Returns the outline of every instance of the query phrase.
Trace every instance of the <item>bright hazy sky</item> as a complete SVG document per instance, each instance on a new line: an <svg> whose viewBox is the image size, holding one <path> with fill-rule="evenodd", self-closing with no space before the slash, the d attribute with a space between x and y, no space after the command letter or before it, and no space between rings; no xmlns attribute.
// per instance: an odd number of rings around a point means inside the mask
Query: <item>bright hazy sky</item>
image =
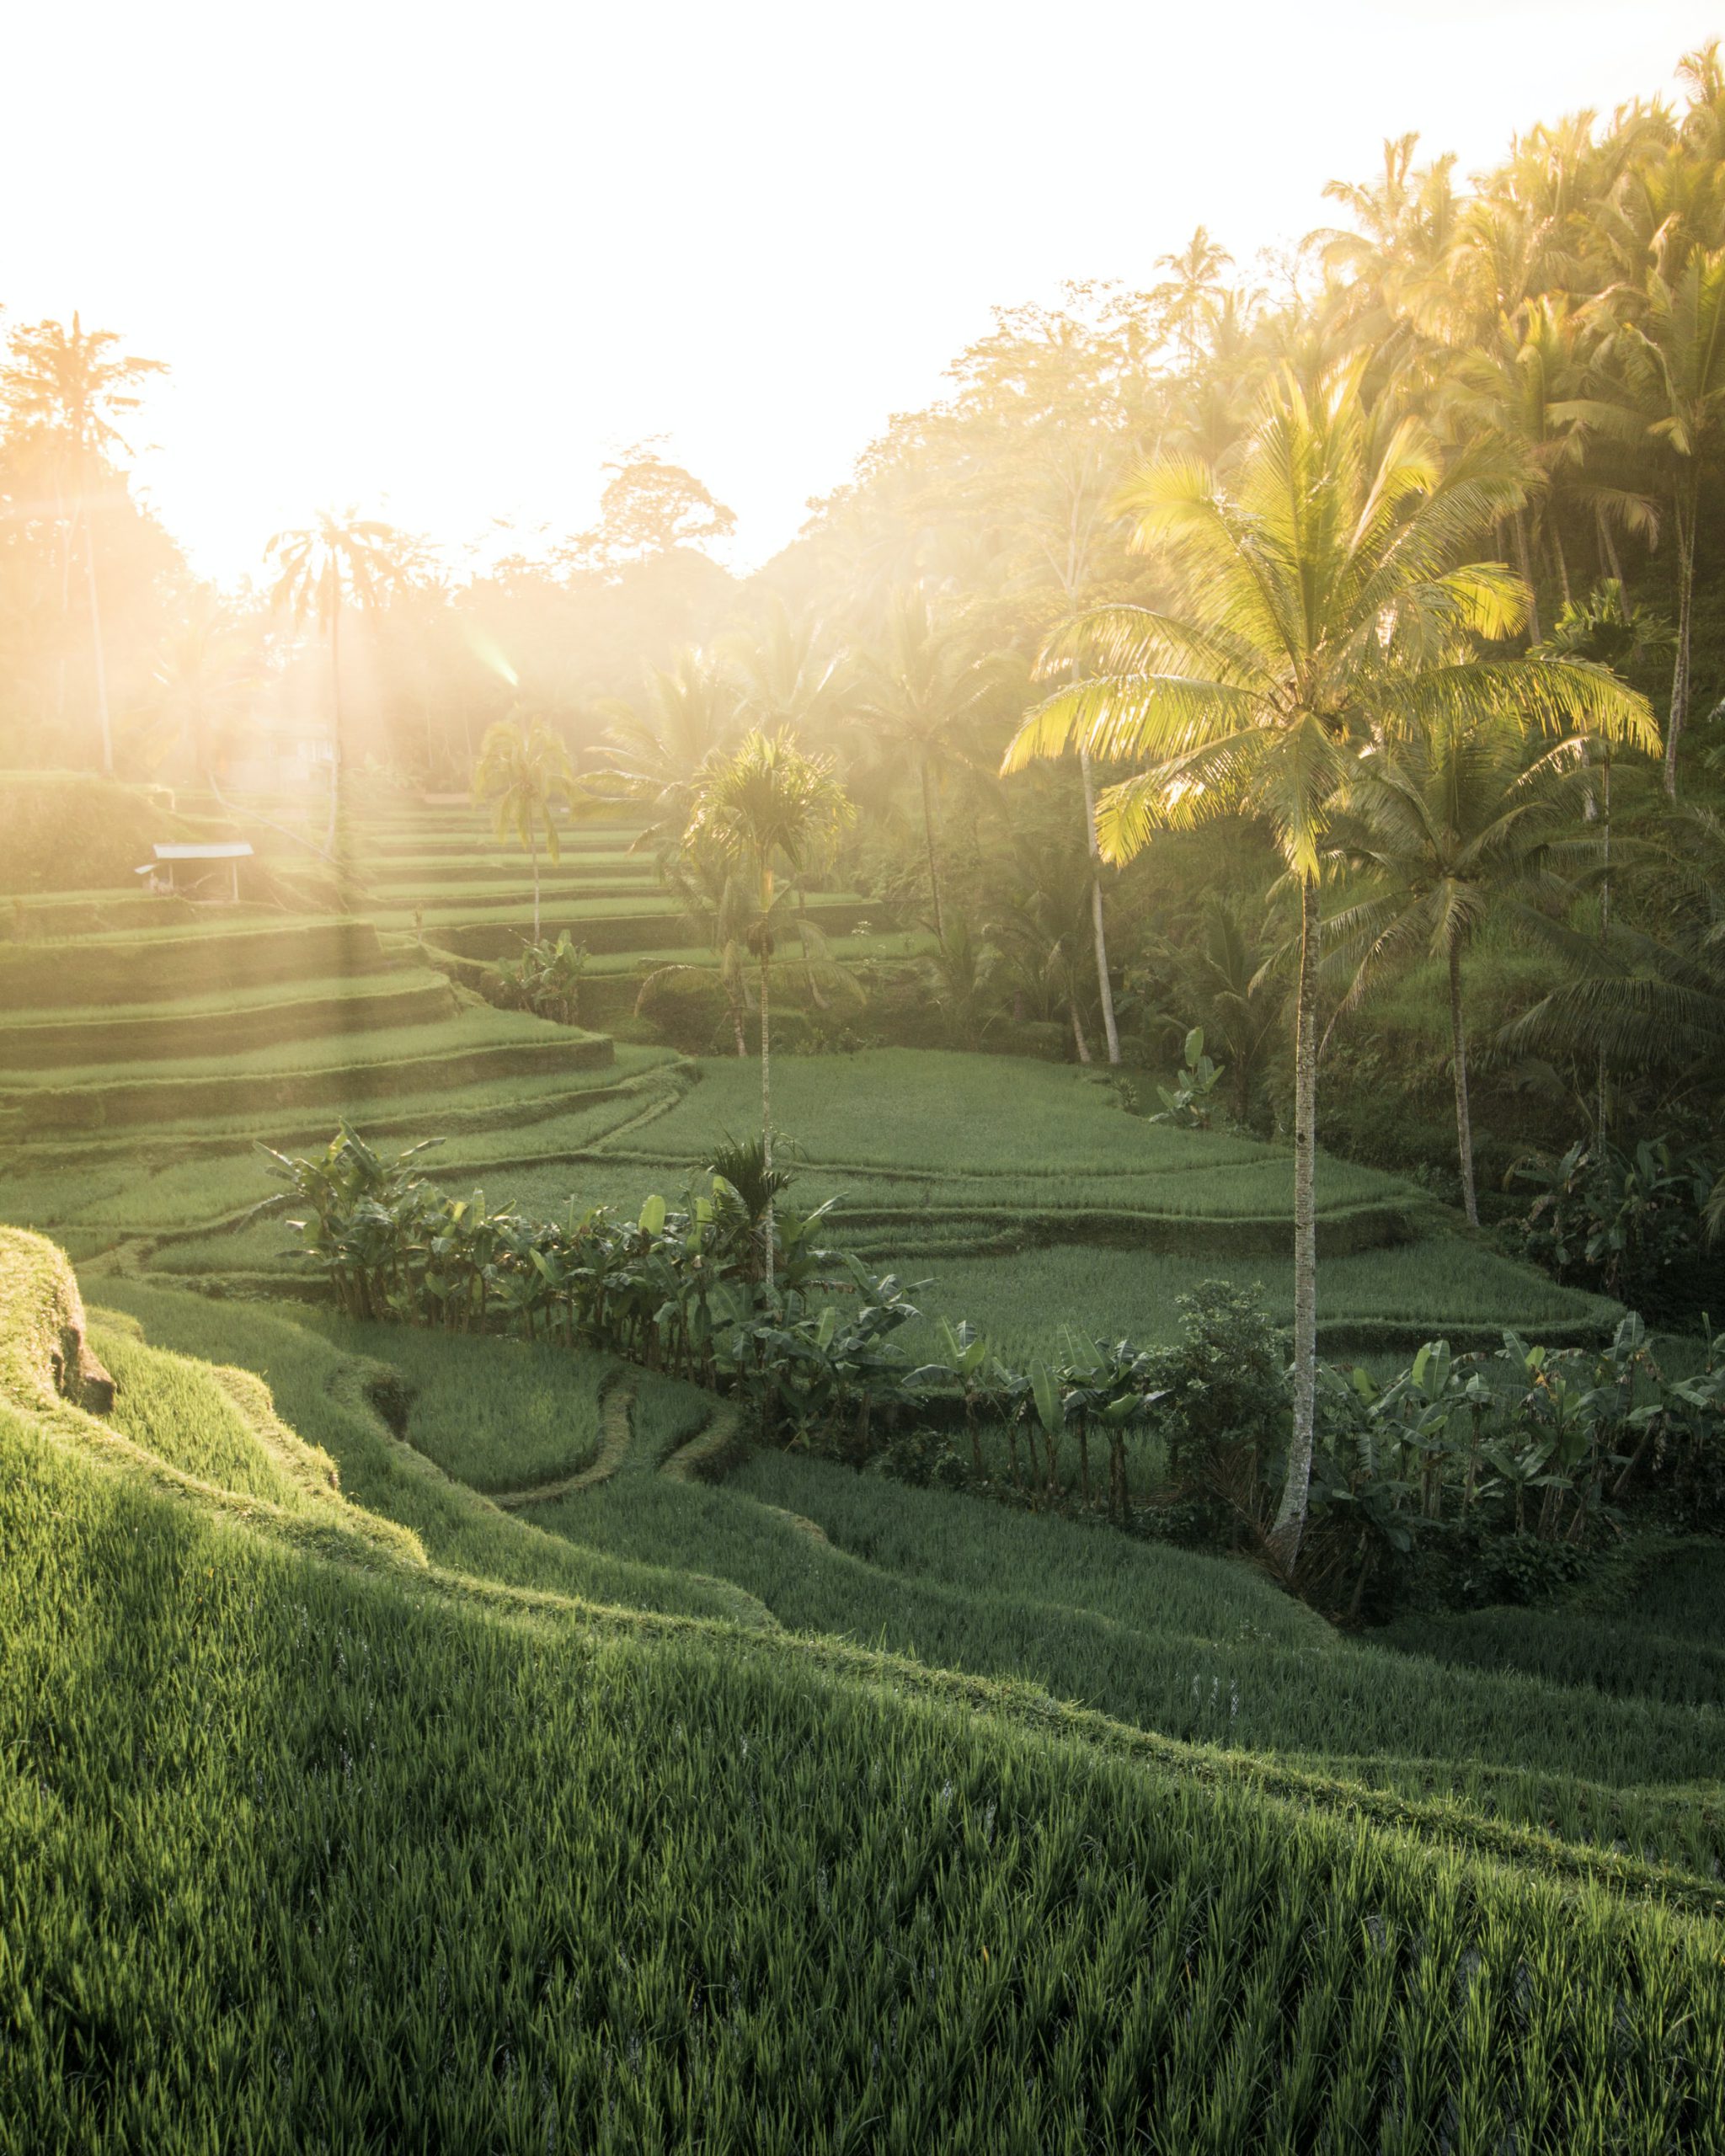
<svg viewBox="0 0 1725 2156"><path fill-rule="evenodd" d="M761 561L796 532L808 498L833 488L889 415L937 395L948 360L987 328L991 305L1052 300L1067 277L1155 282L1154 261L1203 223L1242 261L1327 219L1322 182L1372 171L1383 136L1411 129L1477 168L1529 123L1668 88L1678 56L1725 26L1725 8L1679 0L827 0L694 4L329 0L92 0L13 11L0 159L0 299L11 322L81 312L174 370L139 418L140 479L200 568L230 581L254 569L268 535L321 505L358 504L460 550L494 542L493 518L562 534L589 520L606 456L656 433L739 512L738 565Z"/></svg>

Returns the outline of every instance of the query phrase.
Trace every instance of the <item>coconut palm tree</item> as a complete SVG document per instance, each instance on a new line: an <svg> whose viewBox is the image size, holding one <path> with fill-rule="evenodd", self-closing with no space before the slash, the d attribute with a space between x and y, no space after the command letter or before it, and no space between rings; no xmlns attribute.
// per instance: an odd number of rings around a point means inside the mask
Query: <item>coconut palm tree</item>
<svg viewBox="0 0 1725 2156"><path fill-rule="evenodd" d="M1199 225L1183 249L1156 258L1156 267L1167 275L1150 293L1151 302L1162 311L1165 334L1174 340L1182 366L1189 370L1195 366L1205 331L1210 327L1220 297L1223 272L1233 266L1233 258L1210 237L1205 227Z"/></svg>
<svg viewBox="0 0 1725 2156"><path fill-rule="evenodd" d="M1087 408L1081 417L1058 418L1031 433L1014 465L1007 467L1013 479L1005 513L1016 512L1038 568L1051 574L1068 612L1079 603L1080 591L1091 579L1102 541L1113 529L1105 514L1128 463L1130 438L1118 424L1111 430ZM1107 938L1103 867L1095 839L1095 776L1088 755L1080 755L1080 779L1086 839L1091 865L1091 930L1098 995L1108 1063L1118 1066L1121 1055Z"/></svg>
<svg viewBox="0 0 1725 2156"><path fill-rule="evenodd" d="M8 362L0 369L0 398L21 426L42 430L61 451L70 483L72 531L81 529L103 771L113 773L113 742L99 599L92 503L106 452L129 449L114 423L118 415L138 408L136 386L150 376L167 371L166 363L120 352L119 335L109 331L83 332L79 315L74 312L70 329L55 320L23 326L12 337Z"/></svg>
<svg viewBox="0 0 1725 2156"><path fill-rule="evenodd" d="M739 725L736 690L724 670L699 651L684 650L667 667L649 669L640 702L606 699L597 707L607 721L608 767L591 775L596 786L644 806L650 819L635 845L655 846L663 858L670 856L686 827L697 775L735 736Z"/></svg>
<svg viewBox="0 0 1725 2156"><path fill-rule="evenodd" d="M1670 799L1678 798L1677 755L1688 716L1691 686L1692 620L1702 473L1725 429L1725 246L1709 251L1690 243L1681 223L1674 218L1654 243L1653 263L1640 291L1608 293L1602 299L1621 316L1601 347L1606 381L1598 395L1574 401L1567 408L1581 424L1654 453L1670 505L1677 558L1677 624L1669 721L1665 731L1664 784Z"/></svg>
<svg viewBox="0 0 1725 2156"><path fill-rule="evenodd" d="M560 861L560 845L555 817L557 808L574 806L581 798L565 743L541 717L522 715L494 723L483 738L472 783L475 801L493 806L495 833L499 841L511 833L531 853L533 888L532 941L538 942L541 931L541 902L538 849L542 833L552 862Z"/></svg>
<svg viewBox="0 0 1725 2156"><path fill-rule="evenodd" d="M159 646L138 718L144 746L153 768L173 758L200 784L219 792L219 773L250 726L249 709L259 682L259 654L245 630L211 599L193 607Z"/></svg>
<svg viewBox="0 0 1725 2156"><path fill-rule="evenodd" d="M913 768L920 787L932 919L937 940L944 943L945 933L935 821L935 792L944 776L960 761L966 737L997 687L997 670L977 656L969 631L961 622L938 616L919 588L898 590L889 603L882 644L863 661L857 707L871 723L877 745L889 749Z"/></svg>
<svg viewBox="0 0 1725 2156"><path fill-rule="evenodd" d="M1078 1062L1087 1066L1093 1059L1084 1024L1083 1000L1094 977L1090 963L1090 858L1075 837L1020 836L999 861L989 891L990 914L985 931L1001 953L1003 967L1017 995L1055 1007L1069 1025Z"/></svg>
<svg viewBox="0 0 1725 2156"><path fill-rule="evenodd" d="M723 638L719 648L734 683L739 717L745 726L771 733L788 728L800 739L819 743L831 739L843 712L849 671L841 653L826 639L818 620L794 616L782 597L772 595L756 622ZM808 986L818 1007L826 1007L818 976L825 963L821 937L809 919L806 886L830 864L812 857L797 880L794 895L798 937L803 947Z"/></svg>
<svg viewBox="0 0 1725 2156"><path fill-rule="evenodd" d="M277 532L267 543L264 556L277 569L270 601L299 624L311 618L329 641L333 755L328 826L323 845L326 853L333 842L344 757L340 655L343 613L366 611L377 606L403 579L405 565L414 552L410 542L387 523L359 518L350 510L339 515L320 510L312 526Z"/></svg>
<svg viewBox="0 0 1725 2156"><path fill-rule="evenodd" d="M1489 336L1456 359L1445 400L1466 431L1492 437L1507 457L1519 458L1529 500L1508 519L1518 568L1533 594L1536 554L1543 550L1555 572L1564 603L1572 596L1553 496L1582 458L1584 438L1568 415L1579 385L1578 322L1561 296L1530 302L1514 321L1501 314ZM1530 598L1529 634L1537 643L1542 633L1535 598Z"/></svg>
<svg viewBox="0 0 1725 2156"><path fill-rule="evenodd" d="M740 717L746 726L769 733L789 727L801 738L821 741L839 717L844 696L844 670L839 652L825 640L819 622L794 616L777 594L769 599L758 622L747 629L735 631L724 638L719 648L734 684Z"/></svg>
<svg viewBox="0 0 1725 2156"><path fill-rule="evenodd" d="M772 1170L770 978L776 876L781 865L795 874L807 857L831 839L852 819L852 806L835 777L830 757L805 755L788 731L768 734L753 729L733 754L712 761L702 770L685 839L688 851L708 851L753 878L759 915L749 937L757 962L765 1167ZM764 1224L766 1280L771 1289L774 1265L772 1208L769 1194Z"/></svg>
<svg viewBox="0 0 1725 2156"><path fill-rule="evenodd" d="M1481 656L1476 641L1514 635L1526 621L1527 589L1504 565L1468 558L1480 533L1519 505L1519 490L1483 448L1445 462L1424 423L1368 403L1359 360L1308 385L1286 368L1271 380L1226 488L1212 469L1189 461L1155 465L1122 490L1117 509L1135 520L1136 546L1162 550L1178 593L1175 611L1112 606L1081 616L1049 643L1047 664L1091 654L1103 670L1060 689L1028 714L1007 752L1004 770L1071 750L1149 766L1108 787L1097 801L1097 838L1105 859L1129 860L1162 828L1242 812L1268 822L1300 896L1295 994L1294 1431L1271 1548L1291 1569L1305 1533L1313 1442L1316 1368L1316 1118L1318 885L1332 808L1362 747L1423 725L1472 720L1651 736L1647 705L1603 670L1577 661Z"/></svg>
<svg viewBox="0 0 1725 2156"><path fill-rule="evenodd" d="M1370 880L1367 892L1324 924L1354 970L1342 1011L1356 1007L1384 973L1426 954L1445 963L1450 1018L1458 1163L1466 1219L1477 1226L1462 966L1466 952L1495 911L1562 887L1552 851L1573 830L1597 779L1578 739L1541 750L1494 719L1461 718L1368 750L1349 773L1330 852Z"/></svg>

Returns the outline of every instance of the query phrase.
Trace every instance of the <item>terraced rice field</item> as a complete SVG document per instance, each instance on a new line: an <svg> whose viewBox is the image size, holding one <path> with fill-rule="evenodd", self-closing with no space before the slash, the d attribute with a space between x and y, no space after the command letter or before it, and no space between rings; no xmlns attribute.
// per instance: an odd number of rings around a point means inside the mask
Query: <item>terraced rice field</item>
<svg viewBox="0 0 1725 2156"><path fill-rule="evenodd" d="M777 1452L713 1456L702 1480L665 1471L724 1409L693 1388L579 1357L553 1373L515 1344L360 1326L115 1279L93 1284L142 1330L178 1382L187 1354L236 1365L268 1381L279 1413L339 1463L343 1490L419 1536L428 1553L461 1572L602 1597L634 1609L719 1612L752 1628L884 1648L914 1663L992 1678L1030 1677L1057 1699L1147 1735L1206 1746L1243 1770L1280 1761L1291 1784L1304 1775L1397 1798L1456 1834L1463 1817L1604 1852L1716 1883L1725 1856L1725 1699L1712 1640L1725 1588L1717 1545L1679 1544L1600 1593L1610 1609L1488 1612L1365 1639L1343 1636L1245 1566L1139 1542L1056 1516L1017 1513ZM624 1404L623 1441L595 1475L601 1401ZM480 1492L536 1489L545 1497L500 1515ZM1609 1669L1613 1630L1641 1646L1615 1678ZM460 1401L494 1399L464 1429ZM1565 1630L1593 1644L1565 1657ZM404 1446L379 1428L380 1401ZM98 1350L116 1344L98 1314Z"/></svg>
<svg viewBox="0 0 1725 2156"><path fill-rule="evenodd" d="M701 1392L595 1357L373 1326L171 1284L176 1262L228 1288L284 1280L279 1225L210 1231L254 1171L235 1118L13 1145L0 1214L22 1193L86 1215L92 1343L118 1384L105 1422L56 1396L50 1349L65 1338L66 1279L43 1245L0 1236L0 1835L2 2126L32 2151L190 2150L214 2101L234 2145L649 2148L1038 2155L1050 2147L1725 2149L1725 1701L1714 1642L1725 1593L1717 1545L1669 1544L1560 1611L1488 1612L1368 1640L1340 1636L1248 1567L773 1452L738 1457L734 1412ZM997 1329L1033 1343L1069 1289L1156 1324L1179 1280L1204 1270L1274 1281L1255 1239L1285 1200L1280 1155L1137 1123L1075 1071L911 1054L784 1065L802 1191L855 1190L859 1234L996 1299ZM451 1182L631 1201L677 1180L751 1104L755 1069L621 1049L611 1065L391 1102L393 1118L447 1115ZM1534 1306L1540 1290L1402 1185L1325 1166L1329 1294L1360 1310Z"/></svg>
<svg viewBox="0 0 1725 2156"><path fill-rule="evenodd" d="M383 1145L445 1138L425 1165L450 1187L536 1211L676 1194L720 1136L751 1130L758 1116L758 1067L728 1056L692 1060L483 1006L440 957L514 948L530 909L528 864L467 808L382 802L344 834L355 915L344 920L190 907L120 894L125 926L50 937L45 928L113 894L64 894L19 909L24 939L0 946L0 1215L62 1235L81 1257L183 1279L265 1288L296 1279L291 1240L276 1221L245 1219L269 1188L253 1144L312 1148L345 1115ZM1289 1308L1290 1155L1249 1139L1176 1131L1125 1114L1095 1073L991 1056L880 1051L778 1062L776 1119L798 1173L793 1203L841 1198L842 1237L873 1262L929 1284L916 1353L934 1345L933 1312L969 1316L1013 1358L1056 1350L1069 1326L1157 1341L1174 1331L1180 1294L1214 1277L1260 1285L1272 1310ZM1614 1306L1561 1289L1466 1235L1456 1221L1397 1179L1329 1160L1320 1171L1321 1323L1331 1353L1391 1352L1438 1332L1488 1341L1508 1322L1555 1340L1593 1335L1614 1321ZM560 863L542 865L544 921L596 946L586 999L601 1022L630 1006L644 969L702 960L626 828L589 824L569 831ZM905 954L908 938L841 898L813 902L852 956Z"/></svg>

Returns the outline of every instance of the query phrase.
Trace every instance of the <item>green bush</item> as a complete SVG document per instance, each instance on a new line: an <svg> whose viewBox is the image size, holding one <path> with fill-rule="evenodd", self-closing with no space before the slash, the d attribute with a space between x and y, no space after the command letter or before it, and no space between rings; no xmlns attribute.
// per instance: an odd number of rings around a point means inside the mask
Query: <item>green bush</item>
<svg viewBox="0 0 1725 2156"><path fill-rule="evenodd" d="M150 846L190 835L183 820L174 814L172 795L163 787L132 786L80 772L14 771L0 773L0 893L87 890L105 886L135 890L134 869L151 859Z"/></svg>

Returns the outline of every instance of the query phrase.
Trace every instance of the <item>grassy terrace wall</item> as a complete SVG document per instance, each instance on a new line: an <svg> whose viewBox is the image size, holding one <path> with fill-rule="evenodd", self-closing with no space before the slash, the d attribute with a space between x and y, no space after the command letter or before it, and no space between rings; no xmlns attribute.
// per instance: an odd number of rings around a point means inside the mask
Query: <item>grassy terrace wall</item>
<svg viewBox="0 0 1725 2156"><path fill-rule="evenodd" d="M1017 1360L1055 1351L1072 1328L1151 1342L1175 1336L1181 1295L1215 1278L1252 1289L1282 1319L1291 1315L1287 1155L1268 1146L1156 1128L1121 1113L1104 1088L1063 1067L930 1052L884 1051L855 1057L784 1059L777 1082L796 1206L840 1197L836 1237L914 1283L927 1320L907 1341L913 1355L938 1351L937 1314L969 1317ZM724 1133L749 1129L759 1066L724 1059L692 1063L629 1047L609 1065L446 1092L344 1102L380 1144L445 1136L422 1167L451 1193L549 1215L606 1203L633 1214L654 1191L676 1197ZM199 1134L162 1122L125 1142L96 1137L14 1147L0 1209L77 1236L80 1251L120 1243L126 1263L182 1278L286 1290L302 1280L293 1238L276 1219L237 1225L269 1187L248 1148L253 1134L302 1150L328 1134L302 1102L263 1127L248 1118ZM1320 1164L1320 1338L1331 1354L1402 1353L1440 1331L1457 1343L1493 1345L1506 1323L1554 1342L1605 1336L1621 1314L1615 1303L1568 1290L1492 1250L1429 1198L1393 1178L1327 1161ZM881 1150L895 1134L899 1166L853 1156ZM1018 1166L1031 1145L1041 1146L1039 1173Z"/></svg>
<svg viewBox="0 0 1725 2156"><path fill-rule="evenodd" d="M381 970L387 962L375 928L367 920L340 919L264 926L233 926L215 914L195 932L112 934L72 942L0 945L0 1009L13 1013L106 1002L123 1004L253 987L292 979L366 974Z"/></svg>
<svg viewBox="0 0 1725 2156"><path fill-rule="evenodd" d="M686 926L669 903L638 910L634 901L625 901L630 910L614 912L591 907L582 911L577 919L565 920L554 905L545 910L547 926L569 926L593 953L656 952L686 936ZM531 906L515 899L507 920L450 918L458 909L428 905L425 915L428 933L464 958L489 959L515 955L531 919ZM829 936L844 934L862 921L879 918L879 910L858 900L830 899L810 903L810 910L822 932Z"/></svg>
<svg viewBox="0 0 1725 2156"><path fill-rule="evenodd" d="M0 1072L213 1056L325 1035L357 1034L450 1019L459 1008L446 978L428 969L396 974L365 974L324 982L296 980L276 985L279 992L259 1001L238 1003L232 991L177 1000L169 1008L118 1006L57 1017L0 1016Z"/></svg>
<svg viewBox="0 0 1725 2156"><path fill-rule="evenodd" d="M314 1106L376 1102L465 1085L604 1065L613 1054L608 1038L558 1028L487 1041L483 1020L473 1026L425 1027L423 1052L413 1054L414 1035L339 1035L316 1045L330 1060L321 1067L246 1068L241 1057L229 1059L230 1067L205 1075L182 1073L143 1079L92 1078L83 1082L41 1082L30 1088L0 1086L0 1127L18 1136L109 1127L171 1123L245 1111L257 1118L260 1134L269 1115L303 1111Z"/></svg>

